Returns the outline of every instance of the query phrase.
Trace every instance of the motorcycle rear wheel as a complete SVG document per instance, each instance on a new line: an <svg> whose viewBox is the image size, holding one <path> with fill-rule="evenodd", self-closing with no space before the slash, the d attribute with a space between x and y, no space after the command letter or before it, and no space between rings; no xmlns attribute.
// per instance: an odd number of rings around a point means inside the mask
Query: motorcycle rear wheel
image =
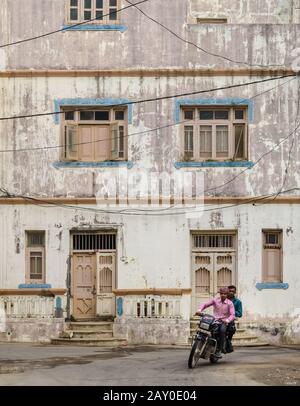
<svg viewBox="0 0 300 406"><path fill-rule="evenodd" d="M205 341L199 340L195 340L195 341L192 347L188 362L188 367L191 369L195 368L201 356L205 345Z"/></svg>
<svg viewBox="0 0 300 406"><path fill-rule="evenodd" d="M209 361L213 364L215 364L221 359L219 358L214 356L216 355L211 355L209 359L211 360Z"/></svg>

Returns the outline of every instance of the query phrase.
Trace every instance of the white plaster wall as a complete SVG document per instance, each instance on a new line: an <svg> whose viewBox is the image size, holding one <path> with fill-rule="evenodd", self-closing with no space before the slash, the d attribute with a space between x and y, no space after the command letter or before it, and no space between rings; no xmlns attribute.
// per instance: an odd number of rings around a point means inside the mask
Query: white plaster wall
<svg viewBox="0 0 300 406"><path fill-rule="evenodd" d="M68 78L0 78L0 103L3 116L50 112L54 112L54 101L61 98L84 99L107 98L127 98L131 101L206 89L253 81L262 79L254 76L222 77L200 77L96 78L92 77ZM60 148L33 151L1 153L0 166L0 184L12 193L45 196L93 196L95 192L93 173L92 169L55 169L52 164L60 158ZM275 87L290 79L213 92L186 98L193 99L200 97L205 99L218 98L243 98L250 99L257 95L254 99L254 121L249 123L249 137L250 141L249 160L255 161L290 134L296 126L298 93L298 83L297 79L279 87ZM128 158L133 162L135 168L157 171L174 172L174 163L182 158L181 148L181 125L175 125L163 130L134 135L128 138L129 152ZM242 196L267 194L277 192L283 181L285 168L291 144L292 136L288 141L284 142L254 168L221 189L217 189L210 194ZM60 125L56 125L52 116L0 121L0 150L11 150L62 145ZM133 122L128 127L128 133L133 134L176 123L175 116L175 99L133 105ZM203 170L207 188L222 184L240 172L240 168L211 168ZM300 152L295 143L290 164L289 173L285 186L287 190L300 184ZM264 94L269 88L273 90Z"/></svg>
<svg viewBox="0 0 300 406"><path fill-rule="evenodd" d="M267 65L271 64L291 66L291 50L299 44L298 27L290 26L291 22L298 22L297 10L293 10L293 0L152 0L138 6L153 18L162 23L187 40L204 45L207 50L238 61ZM115 69L116 67L125 69L145 67L189 67L206 66L215 67L242 66L198 51L175 38L166 30L149 20L133 7L121 12L121 23L127 27L126 32L112 31L64 31L31 42L27 42L5 49L8 69ZM1 0L1 13L6 24L0 26L1 37L4 43L12 42L58 30L65 25L65 0L26 0L26 8L23 0ZM229 24L195 25L197 15L205 17L214 16L227 16ZM129 5L123 0L123 6ZM259 48L257 53L254 44Z"/></svg>
<svg viewBox="0 0 300 406"><path fill-rule="evenodd" d="M230 0L190 0L190 13L192 17L207 18L228 18L228 23L235 24L243 23L242 24L262 23L267 24L287 24L293 22L294 3L293 0Z"/></svg>
<svg viewBox="0 0 300 406"><path fill-rule="evenodd" d="M300 299L299 295L300 283L298 268L300 260L300 211L298 205L279 205L273 204L261 206L244 206L206 213L198 219L189 220L184 216L176 216L158 218L152 217L132 217L116 215L98 215L95 222L95 214L58 208L43 208L35 206L1 206L0 228L1 232L0 259L0 288L17 288L18 284L25 282L25 257L24 244L25 230L38 229L47 231L46 260L47 282L55 288L65 288L67 268L66 261L69 254L69 230L74 227L83 228L119 227L117 263L117 288L191 288L190 241L190 230L238 230L238 291L244 305L245 318L285 318L295 313L295 309L300 308ZM289 290L269 290L257 291L255 284L261 282L262 232L264 228L283 228L283 282L289 284ZM190 301L184 296L183 313L186 317ZM16 254L16 235L20 240L20 253ZM220 213L218 225L214 221L215 213ZM63 230L61 242L57 236L59 229ZM121 260L125 258L129 260L127 264ZM63 228L57 228L58 223Z"/></svg>

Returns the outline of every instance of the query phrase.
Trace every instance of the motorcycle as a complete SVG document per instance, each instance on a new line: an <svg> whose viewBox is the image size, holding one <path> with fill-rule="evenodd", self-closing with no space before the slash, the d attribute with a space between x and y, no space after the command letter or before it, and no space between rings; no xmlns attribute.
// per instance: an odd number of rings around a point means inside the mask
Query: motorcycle
<svg viewBox="0 0 300 406"><path fill-rule="evenodd" d="M189 358L188 363L189 368L195 368L200 358L201 359L210 360L211 363L215 364L220 360L220 356L216 355L217 351L219 336L219 330L220 322L211 315L204 314L199 316L200 318L196 334L193 338L192 347ZM226 335L225 346L226 349L229 344L228 342L228 338Z"/></svg>

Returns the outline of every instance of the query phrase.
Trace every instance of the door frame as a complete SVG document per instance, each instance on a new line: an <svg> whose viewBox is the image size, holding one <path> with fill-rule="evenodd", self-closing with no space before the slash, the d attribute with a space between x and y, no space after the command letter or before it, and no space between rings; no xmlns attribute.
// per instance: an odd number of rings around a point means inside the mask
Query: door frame
<svg viewBox="0 0 300 406"><path fill-rule="evenodd" d="M115 255L115 279L114 283L116 288L118 285L118 267L117 263L118 253L118 237L119 233L117 228L106 228L104 229L94 229L90 230L84 229L76 229L70 230L69 234L70 264L71 271L70 276L70 283L69 285L71 289L70 296L72 302L70 308L70 315L74 317L75 308L74 305L74 267L73 254L88 253L94 254L95 258L95 268L96 284L97 282L97 271L96 254L97 252L105 254L114 253ZM108 250L79 250L73 249L73 235L78 234L115 234L116 238L115 243L115 250L112 249ZM95 321L97 318L97 287L96 285L95 302Z"/></svg>
<svg viewBox="0 0 300 406"><path fill-rule="evenodd" d="M190 230L190 270L191 292L190 311L192 316L194 315L193 308L193 297L195 294L195 289L194 282L195 278L193 274L194 273L193 266L193 255L199 253L220 253L220 254L228 252L234 253L235 259L234 268L235 266L235 284L238 291L238 230L231 229L205 230L201 230ZM198 248L194 248L193 237L196 235L224 235L224 234L233 236L233 248L212 248L208 247Z"/></svg>

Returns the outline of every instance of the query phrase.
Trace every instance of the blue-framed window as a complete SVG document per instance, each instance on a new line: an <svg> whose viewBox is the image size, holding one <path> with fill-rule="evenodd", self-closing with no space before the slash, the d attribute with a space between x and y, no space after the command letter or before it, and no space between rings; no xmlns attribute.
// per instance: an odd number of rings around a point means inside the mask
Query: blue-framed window
<svg viewBox="0 0 300 406"><path fill-rule="evenodd" d="M90 25L120 25L120 13L117 12L121 5L121 0L66 0L66 11L67 13L66 20L68 24L74 24L78 23L85 22Z"/></svg>
<svg viewBox="0 0 300 406"><path fill-rule="evenodd" d="M128 110L126 106L118 106L114 107L106 106L64 106L62 108L62 121L61 125L62 133L62 144L64 147L61 153L61 161L66 162L95 163L118 161L127 161L127 138L128 116Z"/></svg>
<svg viewBox="0 0 300 406"><path fill-rule="evenodd" d="M247 106L192 106L181 106L181 119L184 123L182 127L182 161L194 161L198 162L205 161L225 161L229 160L236 161L246 161L248 157L248 110Z"/></svg>
<svg viewBox="0 0 300 406"><path fill-rule="evenodd" d="M282 247L283 241L283 234L282 230L274 229L266 229L262 231L263 245L262 272L262 282L266 284L283 284L283 251Z"/></svg>

